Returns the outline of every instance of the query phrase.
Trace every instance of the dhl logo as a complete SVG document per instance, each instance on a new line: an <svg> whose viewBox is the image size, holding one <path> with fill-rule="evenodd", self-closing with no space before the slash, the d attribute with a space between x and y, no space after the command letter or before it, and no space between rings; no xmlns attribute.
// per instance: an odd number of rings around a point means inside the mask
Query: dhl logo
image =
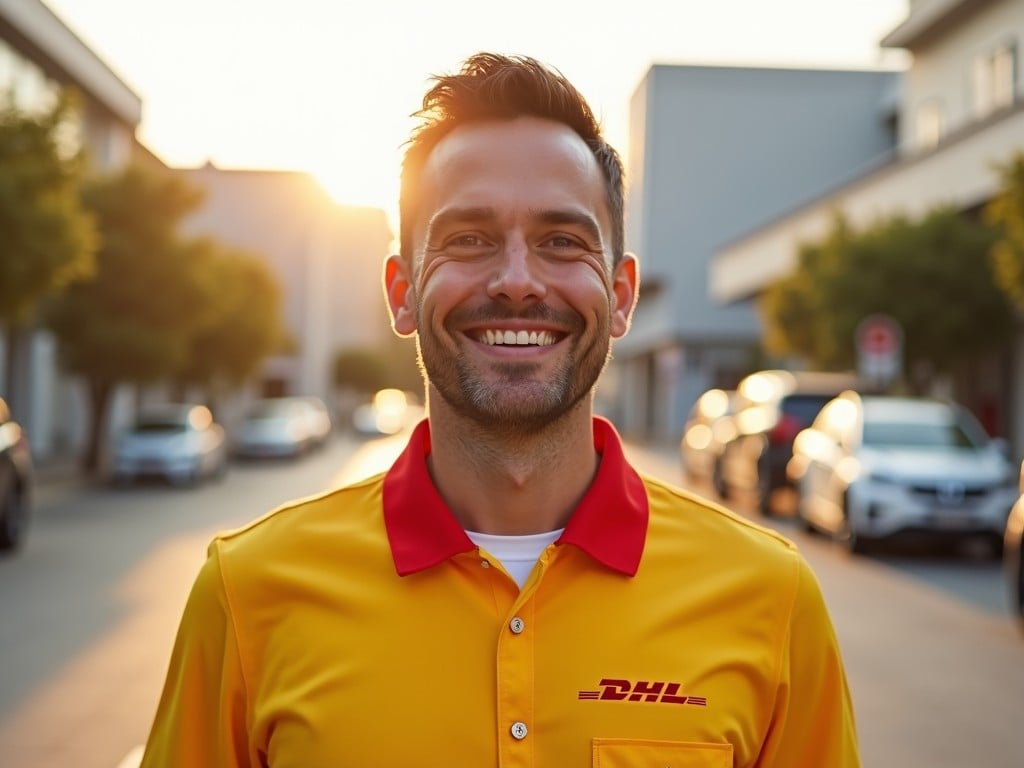
<svg viewBox="0 0 1024 768"><path fill-rule="evenodd" d="M636 702L650 702L699 706L708 706L706 697L687 695L680 695L681 683L660 681L638 681L634 683L624 679L603 678L600 682L600 690L582 690L578 692L578 699L583 700L625 701Z"/></svg>

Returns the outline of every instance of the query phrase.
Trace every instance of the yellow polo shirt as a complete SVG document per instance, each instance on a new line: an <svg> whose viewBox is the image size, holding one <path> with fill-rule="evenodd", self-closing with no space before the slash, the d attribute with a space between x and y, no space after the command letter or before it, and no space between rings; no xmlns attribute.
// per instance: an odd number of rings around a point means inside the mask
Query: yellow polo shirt
<svg viewBox="0 0 1024 768"><path fill-rule="evenodd" d="M215 538L188 600L142 766L317 768L584 768L730 768L844 768L859 765L852 708L837 643L818 585L806 562L786 539L693 495L636 472L627 462L611 423L594 420L600 470L558 541L547 548L521 591L492 556L474 547L438 495L425 468L431 440L427 421L418 426L400 458L388 472L333 492L282 507L244 528Z"/></svg>

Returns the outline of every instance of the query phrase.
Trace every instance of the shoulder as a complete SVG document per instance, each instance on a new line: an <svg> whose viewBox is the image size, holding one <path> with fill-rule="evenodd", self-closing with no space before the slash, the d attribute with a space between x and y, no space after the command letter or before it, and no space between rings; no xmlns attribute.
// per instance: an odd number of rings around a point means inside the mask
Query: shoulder
<svg viewBox="0 0 1024 768"><path fill-rule="evenodd" d="M235 563L246 562L256 564L297 558L301 560L312 555L326 545L337 546L354 537L361 539L360 532L384 532L380 512L382 473L355 483L290 501L275 508L241 527L219 533L210 544L210 554L216 552L221 561Z"/></svg>
<svg viewBox="0 0 1024 768"><path fill-rule="evenodd" d="M797 551L795 544L782 534L734 512L708 498L665 482L652 476L640 473L648 494L652 523L662 522L670 528L674 525L689 535L705 534L714 537L722 537L737 545L747 545L784 558L796 557Z"/></svg>
<svg viewBox="0 0 1024 768"><path fill-rule="evenodd" d="M650 515L646 550L650 554L709 575L716 574L735 579L749 578L764 583L771 582L777 587L788 587L787 591L796 589L807 568L804 559L793 542L781 534L740 515L711 500L648 475L641 473L648 497Z"/></svg>

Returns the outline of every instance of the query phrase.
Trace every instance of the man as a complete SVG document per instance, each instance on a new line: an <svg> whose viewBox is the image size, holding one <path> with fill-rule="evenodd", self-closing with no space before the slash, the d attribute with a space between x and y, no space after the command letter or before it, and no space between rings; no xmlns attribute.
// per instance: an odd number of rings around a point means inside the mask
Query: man
<svg viewBox="0 0 1024 768"><path fill-rule="evenodd" d="M564 77L529 58L478 54L429 90L402 167L401 254L386 261L384 285L396 332L416 338L426 381L428 415L388 473L284 507L238 531L216 537L188 601L143 766L399 767L592 766L839 768L859 765L852 711L837 643L817 583L802 557L782 537L630 468L612 424L592 414L592 395L612 340L626 334L637 293L637 259L623 252L623 190L620 157L603 139L588 105Z"/></svg>

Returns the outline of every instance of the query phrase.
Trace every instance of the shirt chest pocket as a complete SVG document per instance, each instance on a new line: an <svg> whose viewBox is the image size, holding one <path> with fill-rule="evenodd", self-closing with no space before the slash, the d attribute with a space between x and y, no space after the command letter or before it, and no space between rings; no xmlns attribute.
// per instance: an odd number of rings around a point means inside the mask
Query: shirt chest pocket
<svg viewBox="0 0 1024 768"><path fill-rule="evenodd" d="M733 768L733 750L730 744L695 743L637 739L593 739L593 768Z"/></svg>

